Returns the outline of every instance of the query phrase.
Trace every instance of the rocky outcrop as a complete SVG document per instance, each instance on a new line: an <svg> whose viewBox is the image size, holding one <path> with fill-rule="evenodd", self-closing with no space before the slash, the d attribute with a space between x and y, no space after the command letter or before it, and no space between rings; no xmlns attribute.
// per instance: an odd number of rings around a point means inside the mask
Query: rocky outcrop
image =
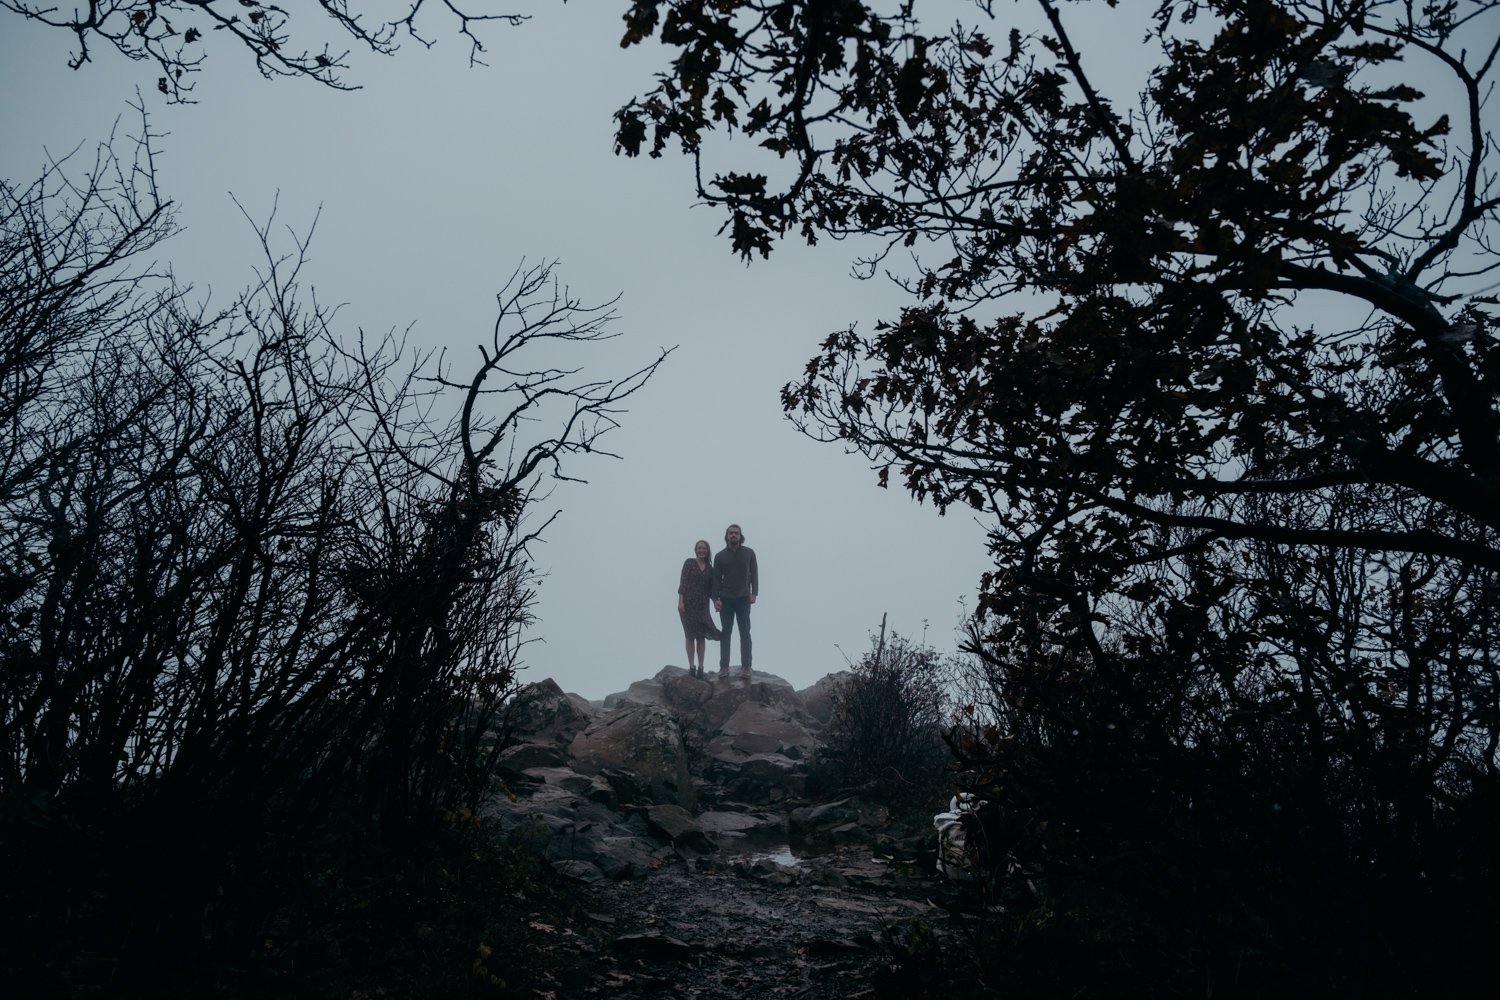
<svg viewBox="0 0 1500 1000"><path fill-rule="evenodd" d="M686 809L696 808L696 793L688 763L681 727L674 715L657 705L627 702L619 709L594 721L573 739L570 749L576 765L592 770L608 767L628 768L646 782L656 802L672 802Z"/></svg>
<svg viewBox="0 0 1500 1000"><path fill-rule="evenodd" d="M797 704L779 699L775 702L750 700L755 692L751 692L721 724L716 735L705 747L704 778L718 784L722 796L737 801L778 804L802 795L805 790L807 767L815 753L816 741L805 723L805 714Z"/></svg>
<svg viewBox="0 0 1500 1000"><path fill-rule="evenodd" d="M721 852L740 857L747 846L798 842L823 848L874 842L886 817L878 808L848 799L825 804L806 800L808 774L820 748L817 735L831 712L832 697L845 675L831 675L800 694L782 678L761 672L700 680L672 665L595 705L563 691L550 679L522 689L508 715L497 769L505 791L483 809L508 839L534 848L560 872L586 883L600 884L635 877L675 861L706 865ZM734 869L776 883L805 877L763 857Z"/></svg>
<svg viewBox="0 0 1500 1000"><path fill-rule="evenodd" d="M525 742L567 747L575 736L591 722L597 713L591 704L580 696L564 692L552 679L542 681L522 687L509 703L504 722L506 733L520 734Z"/></svg>

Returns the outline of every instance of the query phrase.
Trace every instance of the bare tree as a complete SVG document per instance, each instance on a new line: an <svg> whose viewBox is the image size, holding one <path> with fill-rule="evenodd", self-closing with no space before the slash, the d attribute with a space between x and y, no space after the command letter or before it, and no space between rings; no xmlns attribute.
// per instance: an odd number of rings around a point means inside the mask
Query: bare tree
<svg viewBox="0 0 1500 1000"><path fill-rule="evenodd" d="M0 8L73 35L77 45L68 65L76 70L92 60L95 44L114 49L133 60L153 63L160 72L155 87L175 101L190 101L194 75L201 69L210 41L238 42L252 57L264 77L304 77L338 90L358 89L340 75L349 68L347 43L380 55L394 55L404 37L427 47L433 42L418 30L427 8L437 7L457 24L457 32L470 43L470 64L481 62L486 47L476 29L491 21L517 26L528 18L520 13L475 12L454 0L402 0L375 14L343 0L317 0L332 39L311 45L305 36L316 35L319 27L309 22L317 15L309 10L293 29L293 12L278 5L249 0L154 0L146 4L125 0L106 0L68 9L20 0L0 0Z"/></svg>
<svg viewBox="0 0 1500 1000"><path fill-rule="evenodd" d="M254 932L256 915L204 903L227 886L276 906L256 880L340 808L396 835L425 828L441 810L474 805L490 788L489 723L514 687L536 592L529 548L556 515L539 511L550 482L573 477L572 459L605 452L600 441L666 354L621 379L586 378L578 366L556 367L559 350L611 337L612 309L585 305L559 285L552 265L519 268L500 296L496 326L471 378L459 379L391 336L345 341L304 281L305 240L281 251L268 223L257 227L265 257L254 282L227 309L212 311L147 258L170 232L170 213L153 186L148 143L124 159L107 146L81 178L59 163L28 188L0 187L0 412L7 422L0 468L0 791L10 911L40 955L56 958L68 935L48 941L45 898L71 898L70 885L133 886L76 893L106 909L145 891L160 903L160 928ZM196 853L173 859L159 852L188 818L208 824ZM145 930L111 952L121 962L168 945Z"/></svg>

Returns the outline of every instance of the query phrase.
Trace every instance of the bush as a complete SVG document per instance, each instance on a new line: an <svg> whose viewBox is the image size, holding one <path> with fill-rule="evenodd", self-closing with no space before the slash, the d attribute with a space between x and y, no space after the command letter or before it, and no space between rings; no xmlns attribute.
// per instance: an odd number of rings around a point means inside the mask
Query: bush
<svg viewBox="0 0 1500 1000"><path fill-rule="evenodd" d="M851 670L849 676L835 691L820 769L831 784L844 789L860 787L889 804L923 802L922 809L946 803L945 769L949 759L943 736L949 710L946 684L949 666L936 651L892 632L887 638L883 621L881 633L872 640L872 648Z"/></svg>
<svg viewBox="0 0 1500 1000"><path fill-rule="evenodd" d="M151 982L171 990L171 970L244 958L303 889L306 846L347 834L400 857L438 836L442 817L473 806L489 790L498 713L512 690L533 598L531 500L567 454L591 450L619 401L646 381L654 364L621 381L577 381L516 362L516 353L535 341L591 341L606 335L610 314L572 301L545 266L517 272L500 295L494 338L468 382L424 370L395 340L346 342L300 282L304 245L282 254L260 229L265 259L256 281L222 314L190 301L188 291L142 260L173 232L144 140L130 163L106 147L85 177L68 177L59 163L28 187L0 184L0 710L0 934L6 941L0 975L78 992ZM555 418L560 434L536 432Z"/></svg>
<svg viewBox="0 0 1500 1000"><path fill-rule="evenodd" d="M1500 783L1493 761L1494 690L1480 677L1494 595L1477 575L1413 558L1381 573L1348 553L1249 547L1211 560L1183 560L1174 599L1145 607L1114 602L1108 628L1050 632L1056 641L1026 649L1000 644L976 629L971 639L969 722L955 742L968 787L986 804L970 822L991 897L1006 909L988 920L969 980L1066 993L1149 988L1156 996L1255 996L1315 991L1330 996L1413 996L1483 974L1486 941L1500 930L1500 918L1480 903L1500 887L1500 865L1482 844L1499 819Z"/></svg>

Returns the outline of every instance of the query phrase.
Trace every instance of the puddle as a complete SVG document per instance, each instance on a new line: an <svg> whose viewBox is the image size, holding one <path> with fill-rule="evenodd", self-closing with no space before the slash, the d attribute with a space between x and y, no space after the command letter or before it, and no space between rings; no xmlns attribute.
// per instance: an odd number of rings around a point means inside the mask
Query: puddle
<svg viewBox="0 0 1500 1000"><path fill-rule="evenodd" d="M770 851L758 851L747 855L748 863L753 864L762 860L768 860L785 867L798 867L802 861L794 854L789 847L784 847L778 850Z"/></svg>
<svg viewBox="0 0 1500 1000"><path fill-rule="evenodd" d="M720 838L718 842L721 850L728 858L751 865L763 860L767 860L785 867L799 867L803 859L797 855L783 837L761 835L733 838Z"/></svg>

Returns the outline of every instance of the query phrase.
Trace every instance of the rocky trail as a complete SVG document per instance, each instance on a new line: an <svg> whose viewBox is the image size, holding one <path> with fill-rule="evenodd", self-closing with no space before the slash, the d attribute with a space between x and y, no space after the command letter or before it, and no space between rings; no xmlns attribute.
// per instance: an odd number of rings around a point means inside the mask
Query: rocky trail
<svg viewBox="0 0 1500 1000"><path fill-rule="evenodd" d="M573 993L629 998L668 995L713 1000L752 997L844 998L868 995L868 983L882 934L914 919L942 916L925 897L926 879L917 879L851 853L802 862L803 873L767 861L734 863L725 868L668 866L642 879L613 884L599 894L599 911L590 918L597 926L584 933L591 953L574 978Z"/></svg>
<svg viewBox="0 0 1500 1000"><path fill-rule="evenodd" d="M883 939L918 922L940 932L950 924L939 900L952 892L931 872L932 830L897 830L886 809L851 795L823 801L810 794L808 781L839 674L799 693L772 674L705 682L671 667L598 704L562 692L549 680L521 692L504 736L500 770L510 792L486 810L508 841L527 844L583 890L586 914L569 927L543 927L554 946L555 990L541 992L542 1000L577 996L727 998L763 997L844 998L867 995Z"/></svg>

